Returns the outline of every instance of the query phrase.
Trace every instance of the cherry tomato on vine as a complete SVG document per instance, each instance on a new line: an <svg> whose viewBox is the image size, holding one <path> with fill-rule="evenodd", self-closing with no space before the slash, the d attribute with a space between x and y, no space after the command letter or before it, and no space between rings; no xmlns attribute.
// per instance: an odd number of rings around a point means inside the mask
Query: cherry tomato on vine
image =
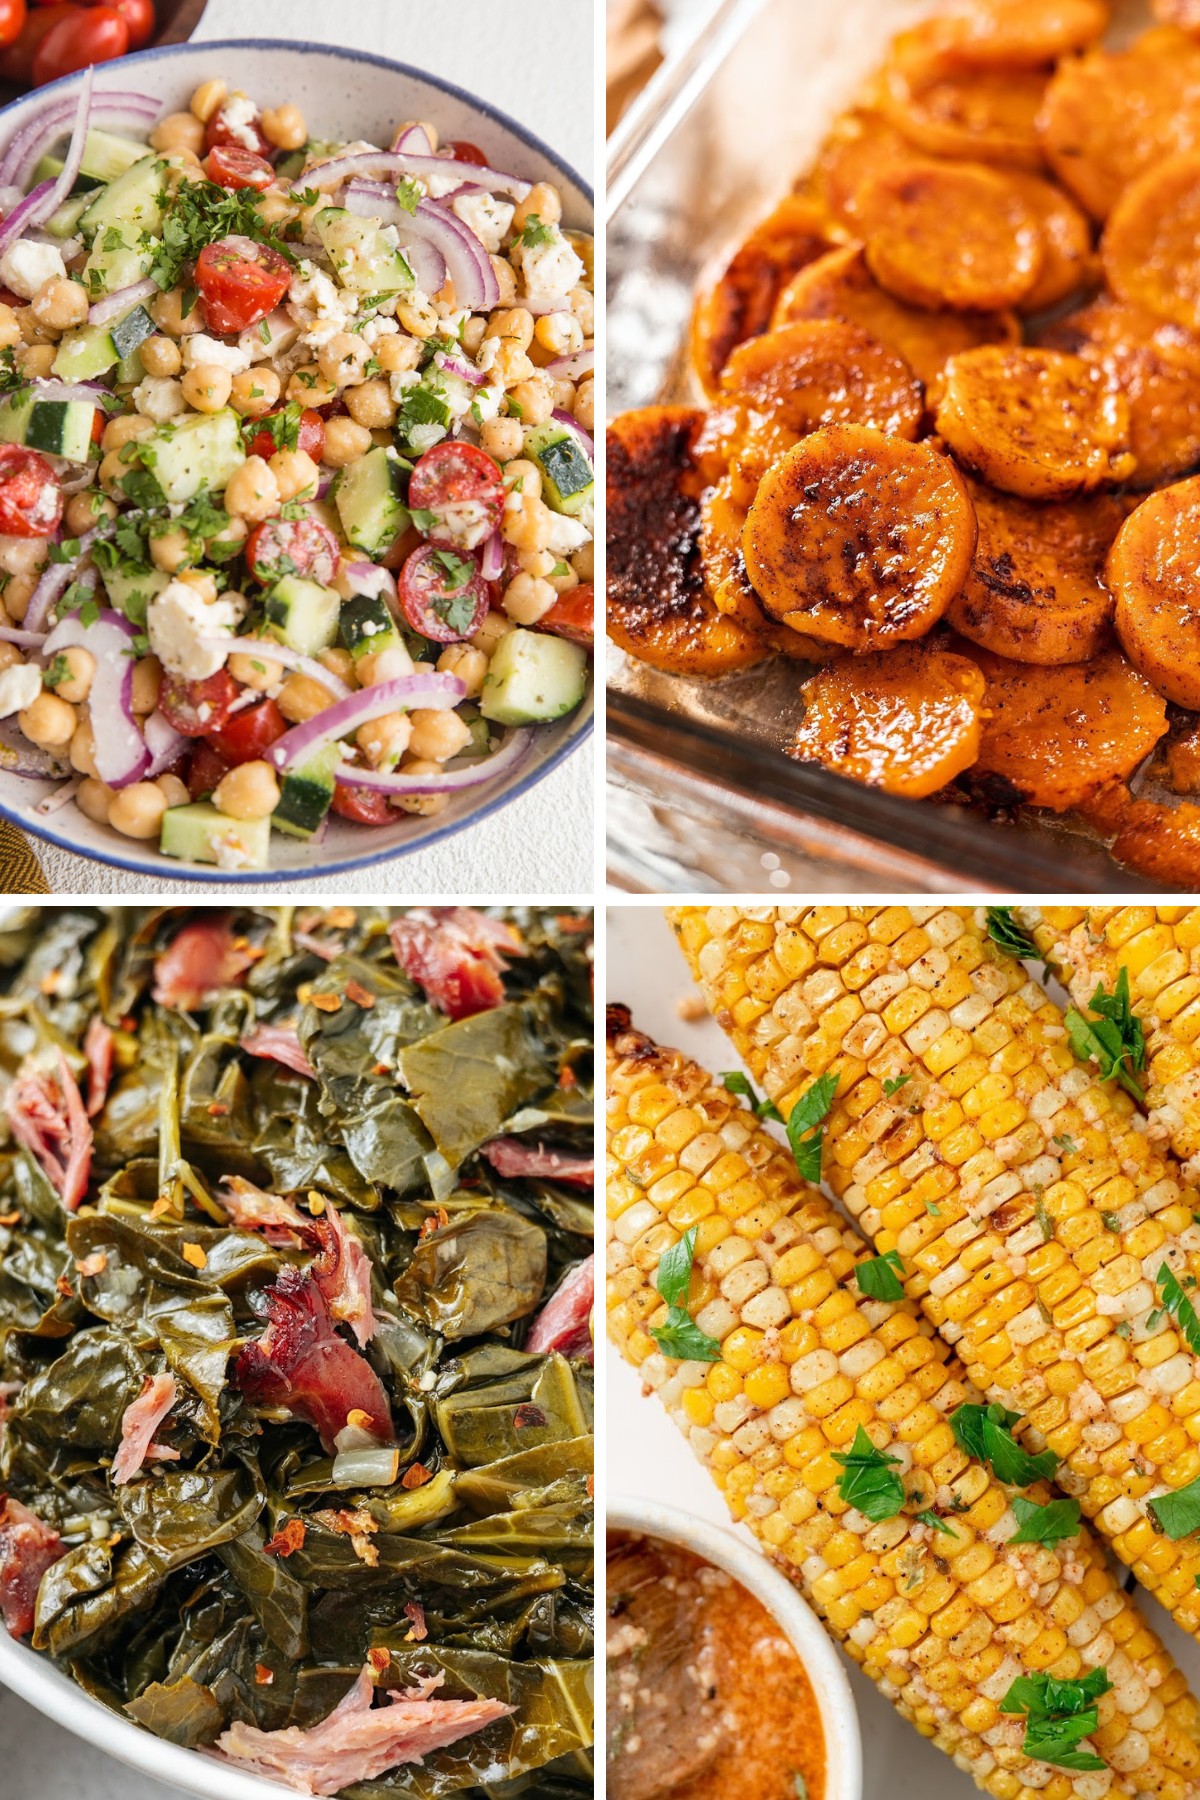
<svg viewBox="0 0 1200 1800"><path fill-rule="evenodd" d="M126 23L129 35L129 49L134 52L145 46L153 35L157 24L154 0L108 0L108 4L122 16Z"/></svg>
<svg viewBox="0 0 1200 1800"><path fill-rule="evenodd" d="M45 36L60 20L77 17L84 10L72 0L54 0L53 4L39 5L23 17L14 40L8 42L0 52L0 77L25 87L31 82L34 57Z"/></svg>
<svg viewBox="0 0 1200 1800"><path fill-rule="evenodd" d="M110 4L85 8L76 15L61 18L50 28L42 39L33 58L32 78L36 87L93 64L101 63L124 56L129 47L129 31L125 19Z"/></svg>
<svg viewBox="0 0 1200 1800"><path fill-rule="evenodd" d="M0 46L7 46L13 44L20 34L26 22L27 13L25 0L0 0Z"/></svg>

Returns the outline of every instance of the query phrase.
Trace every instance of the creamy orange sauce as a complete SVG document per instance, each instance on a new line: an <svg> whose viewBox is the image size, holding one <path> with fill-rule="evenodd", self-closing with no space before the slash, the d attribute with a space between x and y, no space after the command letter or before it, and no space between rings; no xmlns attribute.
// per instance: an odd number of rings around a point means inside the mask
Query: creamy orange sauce
<svg viewBox="0 0 1200 1800"><path fill-rule="evenodd" d="M799 1656L769 1612L733 1578L692 1553L657 1540L612 1531L608 1535L607 1694L607 1800L753 1800L826 1800L823 1728L809 1678Z"/></svg>

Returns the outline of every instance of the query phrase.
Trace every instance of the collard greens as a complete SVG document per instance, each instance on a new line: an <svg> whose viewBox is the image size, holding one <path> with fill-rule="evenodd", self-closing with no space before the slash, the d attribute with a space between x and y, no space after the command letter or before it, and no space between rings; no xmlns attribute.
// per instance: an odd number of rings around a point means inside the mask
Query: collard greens
<svg viewBox="0 0 1200 1800"><path fill-rule="evenodd" d="M513 1712L479 1732L345 1793L356 1800L592 1794L591 1357L523 1347L545 1303L591 1253L592 1200L577 1166L592 1153L591 976L588 920L534 910L454 915L458 928L510 926L493 1003L461 1015L396 930L407 909L65 907L21 910L0 931L0 1257L0 1577L14 1553L4 1510L17 1502L41 1521L54 1558L31 1590L29 1638L97 1698L178 1745L209 1746L236 1720L268 1731L325 1720L369 1659L393 1688L438 1676L443 1697L502 1700ZM71 1085L91 1111L91 1162L81 1205L64 1205L60 1163L78 1141L63 1124ZM498 1175L483 1148L498 1139L537 1151L537 1175ZM305 1402L303 1382L320 1379L332 1333L346 1392Z"/></svg>

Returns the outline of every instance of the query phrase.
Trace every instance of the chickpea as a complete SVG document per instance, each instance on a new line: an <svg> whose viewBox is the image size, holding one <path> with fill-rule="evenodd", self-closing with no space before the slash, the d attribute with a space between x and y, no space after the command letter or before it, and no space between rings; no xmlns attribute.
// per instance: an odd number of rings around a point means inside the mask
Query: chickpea
<svg viewBox="0 0 1200 1800"><path fill-rule="evenodd" d="M485 339L496 339L513 342L522 350L528 350L533 339L535 327L533 315L524 307L497 308L490 314L485 330Z"/></svg>
<svg viewBox="0 0 1200 1800"><path fill-rule="evenodd" d="M66 278L52 278L43 282L32 299L31 308L41 325L53 331L62 332L85 322L88 312L88 298L82 285Z"/></svg>
<svg viewBox="0 0 1200 1800"><path fill-rule="evenodd" d="M143 366L147 374L156 377L171 377L177 375L181 369L182 359L179 347L171 338L156 333L139 346Z"/></svg>
<svg viewBox="0 0 1200 1800"><path fill-rule="evenodd" d="M228 90L226 82L218 78L213 78L199 85L193 93L189 102L189 109L193 116L204 124L208 122L220 107L227 96Z"/></svg>
<svg viewBox="0 0 1200 1800"><path fill-rule="evenodd" d="M184 530L177 529L150 536L149 541L150 560L155 567L171 575L187 567L192 554L192 540Z"/></svg>
<svg viewBox="0 0 1200 1800"><path fill-rule="evenodd" d="M514 269L504 257L497 255L491 255L490 259L498 287L499 299L498 303L503 306L510 306L515 302L517 294L517 281Z"/></svg>
<svg viewBox="0 0 1200 1800"><path fill-rule="evenodd" d="M521 504L511 511L506 507L501 524L502 536L518 550L536 550L548 547L554 532L554 521L551 511L540 498L531 494L521 496Z"/></svg>
<svg viewBox="0 0 1200 1800"><path fill-rule="evenodd" d="M257 418L269 411L279 400L281 392L281 380L276 371L258 365L233 376L230 395L230 405L244 417Z"/></svg>
<svg viewBox="0 0 1200 1800"><path fill-rule="evenodd" d="M504 610L517 625L526 626L536 624L555 603L557 596L549 582L521 571L517 574L505 589L502 601Z"/></svg>
<svg viewBox="0 0 1200 1800"><path fill-rule="evenodd" d="M580 425L590 433L595 430L594 400L594 381L590 376L579 385L572 410Z"/></svg>
<svg viewBox="0 0 1200 1800"><path fill-rule="evenodd" d="M579 321L572 312L560 312L540 316L535 327L535 339L539 346L553 357L563 356L581 351L584 344L584 331Z"/></svg>
<svg viewBox="0 0 1200 1800"><path fill-rule="evenodd" d="M520 408L519 417L523 426L530 429L546 423L552 416L554 405L552 379L539 371L528 380L519 383L511 390L510 403L514 409Z"/></svg>
<svg viewBox="0 0 1200 1800"><path fill-rule="evenodd" d="M513 214L512 229L517 233L521 232L531 217L535 217L544 225L556 225L561 221L562 213L561 201L556 189L548 183L538 182L533 185L524 200L518 202Z"/></svg>
<svg viewBox="0 0 1200 1800"><path fill-rule="evenodd" d="M204 324L199 307L194 304L185 318L182 309L184 291L181 286L159 294L151 300L148 309L160 331L173 338L190 335L203 330Z"/></svg>
<svg viewBox="0 0 1200 1800"><path fill-rule="evenodd" d="M24 618L38 579L35 573L18 573L10 576L4 585L3 594L4 609L10 619L17 623L21 622Z"/></svg>
<svg viewBox="0 0 1200 1800"><path fill-rule="evenodd" d="M291 723L302 723L333 703L334 697L330 690L308 675L302 674L292 674L286 680L277 697L277 704L284 717Z"/></svg>
<svg viewBox="0 0 1200 1800"><path fill-rule="evenodd" d="M0 640L0 671L22 663L24 659L20 651L16 645Z"/></svg>
<svg viewBox="0 0 1200 1800"><path fill-rule="evenodd" d="M580 581L585 583L594 581L594 541L590 541L578 549L568 560L569 565Z"/></svg>
<svg viewBox="0 0 1200 1800"><path fill-rule="evenodd" d="M476 355L485 337L486 321L476 314L464 321L460 334L460 341L465 352L472 357Z"/></svg>
<svg viewBox="0 0 1200 1800"><path fill-rule="evenodd" d="M17 354L16 362L20 373L29 379L51 377L56 354L55 346L48 344L39 344L26 347Z"/></svg>
<svg viewBox="0 0 1200 1800"><path fill-rule="evenodd" d="M508 634L514 628L512 623L501 610L491 610L485 617L482 624L469 640L469 644L490 659L501 638Z"/></svg>
<svg viewBox="0 0 1200 1800"><path fill-rule="evenodd" d="M122 449L126 443L148 437L155 429L155 422L147 416L136 413L123 414L109 420L104 428L101 447L105 453Z"/></svg>
<svg viewBox="0 0 1200 1800"><path fill-rule="evenodd" d="M95 745L93 730L90 719L84 718L79 723L70 741L68 755L71 766L78 772L86 776L95 777L97 773L94 759Z"/></svg>
<svg viewBox="0 0 1200 1800"><path fill-rule="evenodd" d="M258 206L258 216L266 223L274 225L289 221L296 216L297 208L280 186L273 186L263 191Z"/></svg>
<svg viewBox="0 0 1200 1800"><path fill-rule="evenodd" d="M446 647L441 653L437 662L437 671L457 676L465 685L467 698L477 698L481 692L488 665L488 657L482 650L469 644L454 644Z"/></svg>
<svg viewBox="0 0 1200 1800"><path fill-rule="evenodd" d="M265 692L273 688L280 682L283 672L282 664L270 659L265 653L274 646L272 639L259 639L264 651L261 657L253 652L239 652L229 658L227 666L232 677L241 684L257 692Z"/></svg>
<svg viewBox="0 0 1200 1800"><path fill-rule="evenodd" d="M397 408L387 381L380 377L374 377L347 391L345 398L348 411L355 422L368 429L382 429L392 424L396 418Z"/></svg>
<svg viewBox="0 0 1200 1800"><path fill-rule="evenodd" d="M540 498L542 491L542 476L539 467L529 459L519 458L508 463L503 472L504 484L510 495L515 494L523 498L533 497Z"/></svg>
<svg viewBox="0 0 1200 1800"><path fill-rule="evenodd" d="M209 570L189 569L180 572L175 578L197 591L205 604L210 605L216 601L218 591L215 577Z"/></svg>
<svg viewBox="0 0 1200 1800"><path fill-rule="evenodd" d="M519 568L534 578L549 579L557 565L557 559L553 553L544 549L526 550L518 552L517 559Z"/></svg>
<svg viewBox="0 0 1200 1800"><path fill-rule="evenodd" d="M68 535L82 535L103 519L110 519L116 516L116 507L108 500L90 490L86 490L70 497L64 511L64 521Z"/></svg>
<svg viewBox="0 0 1200 1800"><path fill-rule="evenodd" d="M287 382L286 399L299 403L302 407L320 408L339 398L339 390L336 384L328 380L321 372L316 362L298 367Z"/></svg>
<svg viewBox="0 0 1200 1800"><path fill-rule="evenodd" d="M17 313L10 305L0 303L0 348L10 348L21 342L21 333Z"/></svg>
<svg viewBox="0 0 1200 1800"><path fill-rule="evenodd" d="M413 660L405 645L396 645L378 652L368 652L359 657L356 664L356 673L360 684L363 688L376 686L385 681L402 678L415 672Z"/></svg>
<svg viewBox="0 0 1200 1800"><path fill-rule="evenodd" d="M307 140L307 126L303 115L295 105L285 104L277 108L263 111L260 122L262 133L272 145L279 149L290 151L303 147Z"/></svg>
<svg viewBox="0 0 1200 1800"><path fill-rule="evenodd" d="M392 803L402 811L419 816L432 816L443 810L448 805L449 797L445 792L392 797ZM411 776L437 775L441 773L440 763L432 760L411 757L401 772Z"/></svg>
<svg viewBox="0 0 1200 1800"><path fill-rule="evenodd" d="M5 537L0 539L0 568L10 574L34 574L44 566L48 558L48 544L46 539L33 538Z"/></svg>
<svg viewBox="0 0 1200 1800"><path fill-rule="evenodd" d="M410 715L412 727L410 746L412 755L438 763L443 762L460 753L471 741L470 728L453 709L416 709Z"/></svg>
<svg viewBox="0 0 1200 1800"><path fill-rule="evenodd" d="M149 135L150 147L164 153L183 150L188 150L198 157L205 146L205 122L189 111L169 114L156 125Z"/></svg>
<svg viewBox="0 0 1200 1800"><path fill-rule="evenodd" d="M163 794L168 808L189 804L190 796L187 786L177 775L166 773L156 778L155 784Z"/></svg>
<svg viewBox="0 0 1200 1800"><path fill-rule="evenodd" d="M26 304L15 313L22 342L28 346L44 345L56 339L58 335L47 326L43 325L31 304Z"/></svg>
<svg viewBox="0 0 1200 1800"><path fill-rule="evenodd" d="M336 333L318 350L317 361L319 370L326 379L340 389L356 385L366 379L365 366L372 356L371 348L361 337L348 333Z"/></svg>
<svg viewBox="0 0 1200 1800"><path fill-rule="evenodd" d="M148 655L137 660L133 667L131 683L131 706L135 715L148 715L157 707L164 669L156 656Z"/></svg>
<svg viewBox="0 0 1200 1800"><path fill-rule="evenodd" d="M103 456L98 468L98 479L105 492L118 501L126 499L122 483L125 475L129 472L129 468L120 451L110 451Z"/></svg>
<svg viewBox="0 0 1200 1800"><path fill-rule="evenodd" d="M69 743L77 728L77 718L73 707L48 690L43 690L30 707L18 712L18 722L23 733L33 743L44 748L58 748Z"/></svg>
<svg viewBox="0 0 1200 1800"><path fill-rule="evenodd" d="M227 524L212 537L205 540L207 552L211 555L214 545L236 545L241 543L248 537L249 529L245 520L239 517L229 519Z"/></svg>
<svg viewBox="0 0 1200 1800"><path fill-rule="evenodd" d="M558 573L553 572L545 577L557 594L561 595L580 585L580 579L577 573L568 563L556 562L555 567Z"/></svg>
<svg viewBox="0 0 1200 1800"><path fill-rule="evenodd" d="M406 372L418 368L424 352L422 344L415 338L398 333L381 337L374 346L374 355L384 373Z"/></svg>
<svg viewBox="0 0 1200 1800"><path fill-rule="evenodd" d="M370 447L370 436L367 429L349 417L333 416L326 421L322 461L332 468L342 468L362 457Z"/></svg>
<svg viewBox="0 0 1200 1800"><path fill-rule="evenodd" d="M100 824L107 824L109 807L117 792L109 787L97 777L90 777L82 781L76 793L76 804L86 817Z"/></svg>
<svg viewBox="0 0 1200 1800"><path fill-rule="evenodd" d="M552 381L552 395L553 405L556 410L567 411L573 411L576 394L576 388L574 382L555 377Z"/></svg>
<svg viewBox="0 0 1200 1800"><path fill-rule="evenodd" d="M226 486L224 497L225 511L255 521L261 521L278 513L281 504L276 476L269 464L262 457L251 456L236 470Z"/></svg>
<svg viewBox="0 0 1200 1800"><path fill-rule="evenodd" d="M113 795L108 812L108 823L124 835L139 839L149 839L158 835L164 813L167 809L167 798L159 787L152 781L138 781L120 790Z"/></svg>
<svg viewBox="0 0 1200 1800"><path fill-rule="evenodd" d="M193 366L182 376L181 385L183 394L188 403L196 412L213 413L222 409L230 397L232 382L232 376L229 370L219 365L210 363L201 363Z"/></svg>
<svg viewBox="0 0 1200 1800"><path fill-rule="evenodd" d="M412 722L407 713L393 712L365 723L357 730L355 742L373 768L394 765L408 748L413 729Z"/></svg>
<svg viewBox="0 0 1200 1800"><path fill-rule="evenodd" d="M280 788L275 772L266 761L255 760L232 767L219 783L213 795L213 802L219 811L233 818L249 821L265 818L273 812L280 798Z"/></svg>
<svg viewBox="0 0 1200 1800"><path fill-rule="evenodd" d="M401 326L414 337L424 339L436 334L440 322L436 311L432 306L415 304L410 302L402 302L397 306L396 317Z"/></svg>
<svg viewBox="0 0 1200 1800"><path fill-rule="evenodd" d="M515 340L502 338L498 343L496 353L489 372L490 378L506 387L512 387L530 379L534 373L534 365L531 359Z"/></svg>
<svg viewBox="0 0 1200 1800"><path fill-rule="evenodd" d="M594 336L595 306L593 293L585 287L579 285L568 295L571 311L580 324L585 340L589 340Z"/></svg>
<svg viewBox="0 0 1200 1800"><path fill-rule="evenodd" d="M480 432L480 441L482 449L501 465L521 456L524 440L522 424L514 418L503 417L485 421Z"/></svg>
<svg viewBox="0 0 1200 1800"><path fill-rule="evenodd" d="M355 687L359 685L356 674L354 658L350 651L339 647L331 647L321 651L317 659L323 666L349 686Z"/></svg>
<svg viewBox="0 0 1200 1800"><path fill-rule="evenodd" d="M72 646L57 654L50 669L58 668L60 656L66 667L66 673L52 684L52 691L61 699L73 705L81 704L87 699L95 671L95 657L86 649L81 646Z"/></svg>
<svg viewBox="0 0 1200 1800"><path fill-rule="evenodd" d="M315 496L319 480L319 470L317 465L304 450L281 449L271 456L268 465L275 475L280 500L284 502L300 497L309 498Z"/></svg>

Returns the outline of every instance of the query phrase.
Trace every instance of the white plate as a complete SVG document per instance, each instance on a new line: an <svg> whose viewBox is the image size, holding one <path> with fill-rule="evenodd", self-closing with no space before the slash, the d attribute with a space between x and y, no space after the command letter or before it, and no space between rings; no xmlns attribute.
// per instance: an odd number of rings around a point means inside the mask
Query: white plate
<svg viewBox="0 0 1200 1800"><path fill-rule="evenodd" d="M549 178L561 191L567 225L592 230L592 191L548 146L505 115L451 85L388 58L311 43L249 39L172 45L123 58L96 71L96 91L134 91L158 97L169 110L183 110L198 83L212 75L229 79L264 104L285 98L299 105L316 135L387 143L397 123L406 118L431 118L444 136L477 141L495 165L533 181ZM236 873L162 856L155 846L125 837L86 818L71 802L48 816L38 815L35 805L61 785L0 772L0 814L37 837L126 871L177 880L254 886L329 874L366 866L436 842L487 816L531 788L591 735L592 696L560 724L537 728L527 758L506 779L452 797L446 809L431 819L399 814L395 824L367 828L332 816L320 843L271 834L271 869ZM47 95L76 90L80 76L69 76L0 110L0 144Z"/></svg>
<svg viewBox="0 0 1200 1800"><path fill-rule="evenodd" d="M685 962L659 907L610 907L607 917L607 1000L629 1005L635 1025L665 1045L679 1048L717 1074L741 1066L722 1031L706 1014L699 1023L682 1021L676 1007L681 998L695 994ZM636 1496L685 1509L715 1523L729 1525L729 1517L716 1487L697 1463L655 1399L644 1396L636 1374L607 1346L607 1491ZM864 1754L864 1795L880 1800L966 1800L979 1793L974 1783L910 1727L859 1671L847 1662L852 1690L858 1705ZM1177 1629L1145 1594L1138 1595L1147 1620L1159 1632L1193 1686L1200 1693L1200 1645ZM740 1526L733 1528L751 1542L750 1533Z"/></svg>

